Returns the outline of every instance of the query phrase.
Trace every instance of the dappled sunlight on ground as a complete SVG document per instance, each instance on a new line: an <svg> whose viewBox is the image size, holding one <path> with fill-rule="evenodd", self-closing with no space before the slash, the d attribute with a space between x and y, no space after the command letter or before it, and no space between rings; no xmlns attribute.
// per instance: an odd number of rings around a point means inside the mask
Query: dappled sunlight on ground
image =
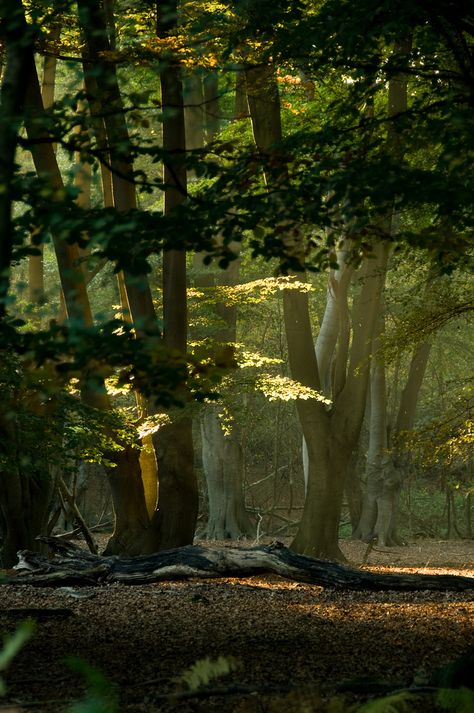
<svg viewBox="0 0 474 713"><path fill-rule="evenodd" d="M8 694L4 704L21 702L15 706L21 711L33 708L44 713L60 713L67 710L69 700L83 692L80 676L71 672L64 663L66 655L74 653L104 672L120 692L120 713L257 713L261 711L289 711L288 690L309 691L303 705L333 695L341 681L365 676L408 686L421 672L431 671L474 646L474 568L465 567L472 558L474 542L427 542L399 548L372 548L365 566L378 572L403 572L460 574L473 577L473 589L462 593L417 591L411 592L334 590L281 579L275 575L157 583L144 586L111 585L79 589L80 599L69 591L30 587L0 587L1 634L14 629L27 608L38 611L37 631L6 674ZM215 684L227 692L190 701L173 701L177 676L199 659L230 656L240 663L236 670ZM342 542L347 558L360 565L368 548L364 543ZM238 686L257 691L251 694L243 692ZM250 546L255 543L238 543L232 546ZM311 704L310 710L324 710Z"/></svg>

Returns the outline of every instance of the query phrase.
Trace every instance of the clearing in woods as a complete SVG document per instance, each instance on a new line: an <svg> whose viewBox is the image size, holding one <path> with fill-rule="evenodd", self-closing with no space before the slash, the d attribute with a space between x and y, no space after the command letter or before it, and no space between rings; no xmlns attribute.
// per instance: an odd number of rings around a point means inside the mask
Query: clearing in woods
<svg viewBox="0 0 474 713"><path fill-rule="evenodd" d="M1 633L12 631L18 622L30 614L37 620L36 631L6 673L7 694L0 709L16 713L31 710L47 713L69 711L72 699L85 695L84 678L65 664L66 656L74 654L105 674L118 695L118 711L155 713L159 711L260 713L328 711L327 701L336 694L343 702L337 711L348 710L351 704L376 694L378 683L386 682L391 689L426 684L432 671L474 647L474 588L463 593L439 592L356 592L328 589L284 580L274 575L240 579L196 580L133 586L115 584L101 587L60 589L4 586L0 588ZM419 541L404 547L371 549L365 567L376 571L461 574L474 577L474 541ZM199 659L222 657L231 660L233 671L215 679L190 698L186 685L176 679ZM351 563L360 567L368 553L366 544L342 540L342 547ZM416 710L434 710L432 701L421 697Z"/></svg>

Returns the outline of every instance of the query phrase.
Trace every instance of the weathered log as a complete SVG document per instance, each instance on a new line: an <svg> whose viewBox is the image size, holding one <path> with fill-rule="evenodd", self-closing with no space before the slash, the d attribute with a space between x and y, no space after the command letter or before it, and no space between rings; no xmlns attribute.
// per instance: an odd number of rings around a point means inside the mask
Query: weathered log
<svg viewBox="0 0 474 713"><path fill-rule="evenodd" d="M324 587L354 590L385 590L408 591L424 590L441 591L463 591L474 588L474 577L449 575L383 574L357 569L335 562L317 559L297 554L278 543L260 547L245 548L187 546L150 555L125 558L114 556L102 557L94 555L68 542L52 537L40 537L41 541L45 542L55 552L51 558L29 551L19 551L18 574L1 579L2 584L45 586L57 587L66 585L81 586L101 585L116 582L133 585L192 578L248 577L265 574L277 575L283 578Z"/></svg>

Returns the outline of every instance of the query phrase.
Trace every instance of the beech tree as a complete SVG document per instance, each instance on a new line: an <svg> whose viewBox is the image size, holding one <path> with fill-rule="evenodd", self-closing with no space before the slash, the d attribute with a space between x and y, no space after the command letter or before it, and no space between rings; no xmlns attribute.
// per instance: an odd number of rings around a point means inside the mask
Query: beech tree
<svg viewBox="0 0 474 713"><path fill-rule="evenodd" d="M47 420L53 411L58 432L65 433L80 400L67 400L77 378L82 397L81 428L90 420L102 434L101 454L113 490L116 524L109 552L135 554L192 542L197 512L191 421L193 401L217 398L219 377L235 363L232 345L224 355L214 344L204 355L187 344L186 255L195 252L221 272L216 282L231 281L237 250L248 263L261 256L269 263L261 269L290 274L283 300L290 369L305 398L296 398L297 413L308 449L308 490L302 521L292 546L300 552L337 559L339 521L347 473L358 442L370 380L372 396L374 488L370 485L361 527L362 536L392 537L397 478L382 477L385 433L382 294L390 256L399 246L424 251L444 273L466 265L470 258L472 173L468 158L472 140L472 23L466 7L450 14L441 2L431 6L369 1L351 9L335 0L322 3L245 2L216 7L160 1L154 10L117 6L81 0L76 7L44 8L41 24L46 30L66 16L61 50L49 37L47 53L61 69L64 56L83 68L85 89L59 98L46 113L34 58L44 50L44 29L20 0L8 0L2 14L2 40L8 49L2 82L1 222L0 348L12 356L11 368L0 385L9 409ZM30 235L37 248L51 236L65 308L65 320L31 324L16 321L21 310L12 304L11 273L31 254ZM90 274L83 266L85 255L119 273L122 319L114 318L112 288L108 286L107 319L94 314ZM7 455L1 462L3 503L11 503L27 475L13 447L20 440L12 419L0 417ZM399 409L397 432L411 424L427 352L419 342ZM328 291L317 336L307 289L315 271L328 272ZM251 145L247 121L232 125L234 95L226 96L231 70L239 69L239 116L248 114L241 100L247 94L254 139ZM114 396L106 393L108 378L138 394L126 396L128 412L118 427ZM91 167L92 192L69 175L64 162L77 159ZM308 96L302 108L278 96L286 81L301 86ZM228 345L235 340L235 312L228 311L217 339ZM47 464L42 513L30 530L44 529L52 480ZM138 426L148 435L152 469L141 466ZM36 176L19 165L14 153L18 147L32 155ZM144 31L132 39L126 29L129 18L138 18ZM20 533L5 547L10 562L25 536ZM188 78L188 144L182 80ZM244 509L237 477L233 501L241 515ZM35 380L41 380L39 403L29 401ZM222 111L220 133L215 122L218 87ZM101 170L102 204L98 201L94 174ZM191 130L203 120L206 135L191 136ZM147 81L129 91L138 70ZM7 533L9 514L5 504L1 528ZM160 485L158 497L153 450L157 457ZM404 103L404 82L410 86L409 101ZM410 36L413 45L401 48L401 39ZM225 521L218 532L236 531Z"/></svg>
<svg viewBox="0 0 474 713"><path fill-rule="evenodd" d="M246 509L243 479L243 456L238 419L231 418L231 424L226 424L223 417L223 404L204 404L199 415L199 423L203 469L206 480L209 509L206 536L210 539L237 539L253 534L253 527ZM237 323L237 307L215 297L212 307L213 322L212 339L215 344L216 359L225 359L230 365L236 359ZM214 270L203 265L202 258L198 253L194 262L197 273L195 282L198 287L207 290L220 286L232 287L237 285L240 272L240 260L234 260L226 270ZM232 376L228 388L232 390Z"/></svg>

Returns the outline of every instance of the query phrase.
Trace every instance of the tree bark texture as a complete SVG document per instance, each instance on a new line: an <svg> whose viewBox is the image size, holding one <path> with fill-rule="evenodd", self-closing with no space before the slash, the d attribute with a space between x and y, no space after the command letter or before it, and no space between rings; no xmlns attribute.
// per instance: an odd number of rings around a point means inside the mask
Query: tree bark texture
<svg viewBox="0 0 474 713"><path fill-rule="evenodd" d="M426 370L431 349L432 341L427 341L418 345L414 350L410 364L407 381L401 395L395 429L395 436L399 436L402 432L412 430L415 421L415 417L419 394Z"/></svg>
<svg viewBox="0 0 474 713"><path fill-rule="evenodd" d="M236 72L235 83L234 118L236 120L244 119L249 117L249 110L246 87L246 76L243 70L239 70Z"/></svg>
<svg viewBox="0 0 474 713"><path fill-rule="evenodd" d="M208 72L203 79L204 103L205 125L205 134L207 143L211 142L219 130L220 126L220 113L219 90L219 78L217 72Z"/></svg>
<svg viewBox="0 0 474 713"><path fill-rule="evenodd" d="M192 543L198 515L198 487L194 464L192 429L192 418L180 414L175 416L172 423L159 429L153 438L158 467L159 482L158 507L152 519L152 529L156 536L159 550ZM160 74L163 121L163 148L164 152L165 214L177 210L187 198L186 147L183 90L180 66L174 57L169 57ZM186 252L182 250L166 250L163 256L163 336L165 345L171 349L185 355L187 350L187 285ZM164 37L175 31L177 24L177 1L157 2L157 36Z"/></svg>
<svg viewBox="0 0 474 713"><path fill-rule="evenodd" d="M321 403L314 400L299 400L295 403L308 451L309 472L307 494L303 516L296 536L291 546L295 551L313 556L323 556L333 560L343 557L338 544L338 529L342 498L341 478L335 477L331 469L331 455L329 445L329 417ZM286 290L283 297L284 316L291 375L293 379L321 393L321 381L314 346L309 313L308 297L306 291ZM273 146L282 140L279 94L273 67L252 67L246 71L246 88L255 142L260 151L270 153ZM303 247L296 242L291 248L296 255L301 257ZM305 281L304 273L297 273L298 279ZM293 243L293 236L288 236L288 243Z"/></svg>
<svg viewBox="0 0 474 713"><path fill-rule="evenodd" d="M105 552L109 554L134 555L143 554L142 543L148 532L150 522L146 506L145 496L140 467L140 449L128 447L116 454L114 459L115 467L110 467L106 469L111 490L115 517L114 532L107 545Z"/></svg>
<svg viewBox="0 0 474 713"><path fill-rule="evenodd" d="M387 400L384 358L381 352L381 340L385 327L383 300L380 300L377 327L373 337L370 393L371 397L369 440L369 449L367 461L367 484L361 519L355 535L366 540L376 537L378 542L382 546L399 543L396 531L396 520L401 484L401 472L394 467L393 460L388 453L387 414L388 405ZM407 82L403 75L391 78L388 87L388 116L391 121L407 110ZM390 122L386 142L387 150L395 158L401 159L403 151L396 123ZM382 227L391 235L395 233L398 220L397 214L393 211L390 215L381 220ZM407 39L395 45L394 52L399 55L406 55L410 48L411 41ZM389 248L385 246L388 262L388 252Z"/></svg>
<svg viewBox="0 0 474 713"><path fill-rule="evenodd" d="M375 248L375 259L366 260L362 269L362 285L356 306L350 353L348 347L347 301L341 299L341 312L335 299L328 304L329 317L321 341L321 358L329 368L336 343L336 329L329 330L330 323L337 322L345 329L337 331L341 336L341 360L345 362L336 369L338 376L338 393L333 395L333 404L330 412L317 400L297 400L296 405L308 451L309 472L307 494L302 519L292 547L296 552L333 559L344 559L338 543L339 523L347 468L358 440L364 414L369 368L368 364L372 338L387 261L386 249L381 245ZM284 293L284 314L291 374L294 379L320 393L323 388L323 378L314 349L307 293L287 289ZM252 67L246 71L247 94L256 145L262 151L269 153L282 139L278 90L272 67ZM287 250L301 259L303 247L295 236L289 235L284 238ZM297 273L298 279L305 280L304 273ZM344 282L344 272L339 281Z"/></svg>
<svg viewBox="0 0 474 713"><path fill-rule="evenodd" d="M338 250L337 257L339 268L330 272L329 276L325 310L315 345L316 357L320 376L322 393L328 398L338 395L345 384L347 375L347 362L351 329L348 302L348 295L351 278L354 272L354 267L348 261L348 254L351 247L347 240L342 248ZM306 442L303 436L302 452L305 492L307 492L309 473L309 462Z"/></svg>
<svg viewBox="0 0 474 713"><path fill-rule="evenodd" d="M246 511L243 484L244 464L238 424L232 424L230 433L225 433L216 405L204 404L200 414L200 426L203 468L207 486L209 511L206 534L209 539L236 539L254 534L254 528ZM213 334L216 357L224 351L231 362L235 357L235 343L237 339L237 306L228 306L223 303L217 303L212 309L219 323ZM203 265L203 256L197 253L194 257L194 265L198 271L195 280L196 286L205 288L217 285L237 285L240 271L240 259L233 260L226 270L217 269Z"/></svg>
<svg viewBox="0 0 474 713"><path fill-rule="evenodd" d="M18 137L18 122L24 100L30 65L30 57L33 51L33 35L28 45L28 33L21 3L16 0L6 0L2 9L2 28L6 41L6 61L1 85L0 122L0 183L2 187L0 198L0 319L6 314L4 301L9 288L11 263L13 251L12 202L13 200L12 187L15 168L15 159Z"/></svg>
<svg viewBox="0 0 474 713"><path fill-rule="evenodd" d="M242 478L243 472L243 455L237 428L234 424L230 434L224 433L218 411L218 406L206 405L200 419L200 426L202 442L202 461L207 485L209 509L208 521L206 533L207 538L219 540L228 539L236 539L253 534L254 530L245 507L245 502Z"/></svg>
<svg viewBox="0 0 474 713"><path fill-rule="evenodd" d="M114 582L131 585L194 578L248 577L265 574L278 575L285 579L307 583L322 587L345 589L355 591L465 591L474 589L474 578L450 575L382 574L352 568L339 563L335 563L298 554L277 542L267 546L246 549L188 546L147 556L130 558L112 558L95 556L65 541L54 538L42 538L56 553L52 559L25 551L19 553L18 575L6 577L0 581L0 585L21 585L58 587L68 585L77 586L108 585Z"/></svg>
<svg viewBox="0 0 474 713"><path fill-rule="evenodd" d="M385 546L399 544L396 534L396 513L400 489L400 479L392 464L392 460L388 450L387 423L387 396L384 358L381 349L381 338L385 330L384 307L381 301L377 330L373 342L370 381L370 403L369 444L366 471L366 492L360 522L354 536L367 541L377 538L378 545Z"/></svg>
<svg viewBox="0 0 474 713"><path fill-rule="evenodd" d="M186 151L191 151L203 148L205 143L204 130L205 126L204 93L203 83L201 73L194 71L185 76L183 82L184 115L185 121Z"/></svg>
<svg viewBox="0 0 474 713"><path fill-rule="evenodd" d="M137 206L135 184L133 174L133 162L130 152L130 141L115 64L106 59L106 54L111 48L107 22L104 8L98 3L87 0L79 0L78 4L81 27L87 47L88 60L84 64L84 80L91 113L95 117L97 132L106 143L105 154L111 170L114 206L118 212L134 210ZM137 330L156 332L156 317L149 285L146 275L135 275L124 269L124 276L130 313ZM101 116L105 130L105 138L100 123ZM96 78L99 72L100 82Z"/></svg>
<svg viewBox="0 0 474 713"><path fill-rule="evenodd" d="M33 303L40 304L44 302L45 298L44 271L43 257L44 249L44 244L42 243L35 247L39 254L29 256L28 261L28 284L29 300ZM57 60L55 57L45 56L43 60L43 74L41 86L41 91L44 109L47 110L51 108L54 102ZM60 37L59 29L55 28L52 32L52 40L55 41Z"/></svg>
<svg viewBox="0 0 474 713"><path fill-rule="evenodd" d="M44 113L40 87L32 51L28 57L29 65L29 80L27 86L25 100L25 123L28 137L31 143L29 147L38 176L46 180L59 197L52 196L52 200L60 200L64 190L64 186L53 147L41 125L41 121ZM77 245L69 245L53 232L52 237L58 264L61 286L63 293L68 318L73 318L87 326L91 326L93 322L84 276L79 263L80 255Z"/></svg>
<svg viewBox="0 0 474 713"><path fill-rule="evenodd" d="M4 567L12 567L15 563L18 549L28 548L34 550L39 549L41 545L35 538L39 535L45 533L53 495L54 483L47 460L40 456L35 460L32 453L23 452L21 424L21 419L3 418L3 412L0 416L0 458L5 464L0 473L0 505L2 537L2 559ZM23 407L15 399L10 403L3 402L4 413L8 414Z"/></svg>

